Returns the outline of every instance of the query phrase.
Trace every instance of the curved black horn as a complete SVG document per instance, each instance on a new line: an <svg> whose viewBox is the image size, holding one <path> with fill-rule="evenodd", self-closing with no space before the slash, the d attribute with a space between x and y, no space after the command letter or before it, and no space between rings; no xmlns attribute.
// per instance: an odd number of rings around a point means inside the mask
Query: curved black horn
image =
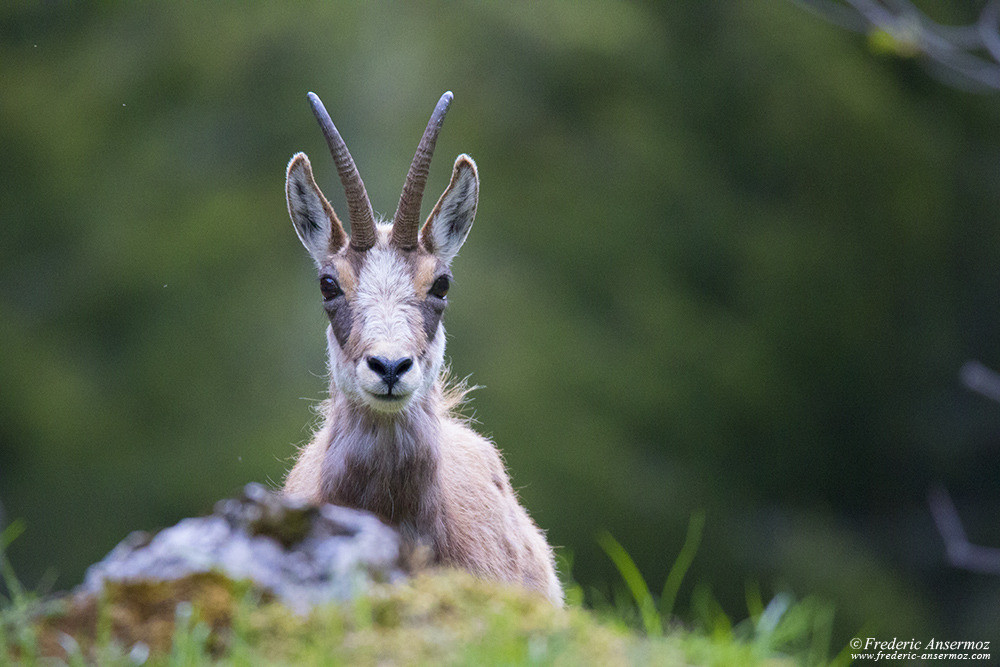
<svg viewBox="0 0 1000 667"><path fill-rule="evenodd" d="M401 249L413 249L417 244L420 209L422 198L437 137L447 111L454 95L449 91L441 96L431 116L410 167L394 218L391 242Z"/></svg>
<svg viewBox="0 0 1000 667"><path fill-rule="evenodd" d="M351 245L355 250L364 251L375 245L376 233L373 210L363 182L347 147L318 96L311 92L307 94L313 111L320 125L331 153L344 188L349 209L349 218L351 225Z"/></svg>

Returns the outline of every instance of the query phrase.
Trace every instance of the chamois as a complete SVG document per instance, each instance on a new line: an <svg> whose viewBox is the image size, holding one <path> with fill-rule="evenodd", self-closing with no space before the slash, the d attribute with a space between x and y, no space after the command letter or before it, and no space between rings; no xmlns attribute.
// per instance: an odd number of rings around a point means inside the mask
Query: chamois
<svg viewBox="0 0 1000 667"><path fill-rule="evenodd" d="M330 376L329 399L322 404L322 425L299 454L285 482L284 493L314 503L328 502L368 510L398 529L406 543L428 545L436 562L467 569L479 577L516 583L541 592L559 606L564 596L556 575L552 550L517 498L497 448L453 412L463 393L446 385L444 367L445 331L441 321L451 278L450 264L470 231L478 204L479 179L475 162L465 153L456 158L450 183L418 232L420 205L438 133L453 96L448 91L439 100L416 151L392 222L377 220L355 163L320 99L313 92L307 95L331 152L347 197L350 237L314 180L309 160L303 152L292 157L287 168L286 189L288 208L296 233L318 267L320 292L329 322L326 335Z"/></svg>

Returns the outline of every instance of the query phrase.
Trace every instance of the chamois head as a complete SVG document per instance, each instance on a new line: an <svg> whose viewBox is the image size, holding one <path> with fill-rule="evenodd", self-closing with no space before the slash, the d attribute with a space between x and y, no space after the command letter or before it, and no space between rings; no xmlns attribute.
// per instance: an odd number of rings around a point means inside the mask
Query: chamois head
<svg viewBox="0 0 1000 667"><path fill-rule="evenodd" d="M323 306L331 322L327 332L329 360L334 386L357 405L387 416L398 413L431 390L440 372L444 357L445 337L441 320L451 279L450 264L471 229L478 201L478 175L474 161L464 153L456 159L450 183L418 232L421 201L437 136L453 95L447 91L439 100L416 151L392 223L376 220L366 191L350 153L319 98L310 92L309 101L325 136L346 193L351 229L350 237L315 182L309 160L303 152L293 156L287 168L286 191L289 213L297 234L318 267Z"/></svg>

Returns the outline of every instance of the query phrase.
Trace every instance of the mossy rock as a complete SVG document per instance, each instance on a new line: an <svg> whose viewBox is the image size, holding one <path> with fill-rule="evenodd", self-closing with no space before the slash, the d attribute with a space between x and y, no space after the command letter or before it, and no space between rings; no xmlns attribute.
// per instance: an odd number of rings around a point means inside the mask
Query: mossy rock
<svg viewBox="0 0 1000 667"><path fill-rule="evenodd" d="M310 506L255 484L248 484L240 496L218 502L213 513L204 517L188 518L153 535L134 532L101 561L89 568L81 590L96 596L108 583L123 585L138 582L169 582L200 574L218 572L235 581L249 580L256 587L283 600L288 605L304 611L318 604L349 599L377 582L401 581L416 561L410 550L403 549L398 533L368 512L332 505Z"/></svg>
<svg viewBox="0 0 1000 667"><path fill-rule="evenodd" d="M170 581L107 582L100 594L78 593L60 600L54 609L47 612L37 621L39 648L44 656L67 658L65 635L72 637L84 655L94 656L96 646L111 641L122 647L146 646L152 654L165 654L172 648L179 604L196 611L199 620L210 628L214 645L225 630L231 626L238 603L252 589L248 584L235 582L220 573L202 573ZM259 594L261 600L267 599L265 595Z"/></svg>
<svg viewBox="0 0 1000 667"><path fill-rule="evenodd" d="M149 664L331 665L552 664L580 665L792 664L776 656L760 656L752 646L729 640L721 641L679 629L659 638L644 638L617 621L603 619L580 607L555 608L537 593L477 579L463 572L436 569L399 584L375 585L368 593L350 601L320 606L305 614L295 612L272 597L220 575L199 575L172 582L107 586L101 597L78 595L63 601L63 608L35 621L41 655L66 660L93 660L103 664L133 664L137 655ZM67 653L65 635L72 636L78 651Z"/></svg>

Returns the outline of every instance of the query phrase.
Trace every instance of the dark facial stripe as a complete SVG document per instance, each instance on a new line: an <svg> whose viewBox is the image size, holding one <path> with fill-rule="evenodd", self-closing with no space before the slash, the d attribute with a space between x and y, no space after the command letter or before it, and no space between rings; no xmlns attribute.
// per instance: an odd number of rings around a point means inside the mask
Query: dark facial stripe
<svg viewBox="0 0 1000 667"><path fill-rule="evenodd" d="M427 344L431 343L435 336L445 308L446 302L433 296L429 295L420 303L420 307Z"/></svg>
<svg viewBox="0 0 1000 667"><path fill-rule="evenodd" d="M341 348L346 350L347 343L350 336L352 323L352 309L350 304L344 296L340 296L330 302L325 304L325 308L329 317L334 335Z"/></svg>

